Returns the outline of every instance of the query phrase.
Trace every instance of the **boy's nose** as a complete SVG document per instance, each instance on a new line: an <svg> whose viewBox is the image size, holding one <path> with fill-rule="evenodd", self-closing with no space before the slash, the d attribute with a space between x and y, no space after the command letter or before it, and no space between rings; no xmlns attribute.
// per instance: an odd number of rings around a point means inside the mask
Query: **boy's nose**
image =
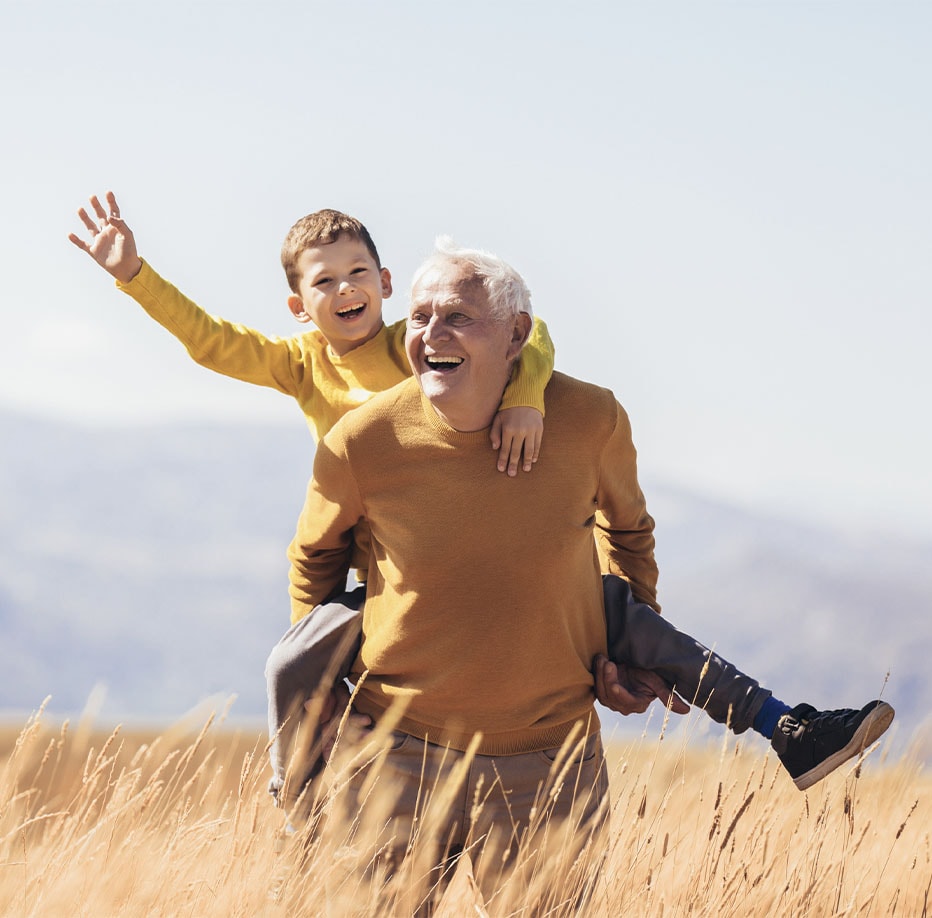
<svg viewBox="0 0 932 918"><path fill-rule="evenodd" d="M345 279L341 281L338 289L340 293L346 293L351 292L355 290L355 286L350 279Z"/></svg>

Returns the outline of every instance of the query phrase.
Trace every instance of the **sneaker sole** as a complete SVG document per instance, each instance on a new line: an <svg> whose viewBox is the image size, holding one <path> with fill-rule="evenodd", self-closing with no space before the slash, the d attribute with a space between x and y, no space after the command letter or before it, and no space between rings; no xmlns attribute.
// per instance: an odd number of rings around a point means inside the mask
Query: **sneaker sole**
<svg viewBox="0 0 932 918"><path fill-rule="evenodd" d="M881 701L863 721L847 745L822 761L816 767L794 779L794 782L799 790L805 790L821 780L846 761L860 753L879 738L888 728L895 716L895 712L891 705Z"/></svg>

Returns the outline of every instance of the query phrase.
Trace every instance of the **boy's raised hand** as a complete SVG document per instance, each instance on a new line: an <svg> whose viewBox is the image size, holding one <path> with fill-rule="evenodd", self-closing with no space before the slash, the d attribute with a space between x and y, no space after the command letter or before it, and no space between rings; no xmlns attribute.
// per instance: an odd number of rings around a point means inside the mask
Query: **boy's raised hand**
<svg viewBox="0 0 932 918"><path fill-rule="evenodd" d="M138 255L133 234L120 216L118 205L114 194L108 190L105 196L109 212L103 206L96 195L89 198L96 220L92 219L85 208L80 208L77 213L90 235L90 244L74 233L70 233L68 237L72 243L90 255L96 262L121 283L128 283L141 269L142 263Z"/></svg>
<svg viewBox="0 0 932 918"><path fill-rule="evenodd" d="M543 431L543 417L536 408L517 406L500 410L493 421L490 436L492 448L499 451L497 469L513 477L517 474L518 467L523 452L524 459L522 467L524 471L530 471L533 465L538 459Z"/></svg>

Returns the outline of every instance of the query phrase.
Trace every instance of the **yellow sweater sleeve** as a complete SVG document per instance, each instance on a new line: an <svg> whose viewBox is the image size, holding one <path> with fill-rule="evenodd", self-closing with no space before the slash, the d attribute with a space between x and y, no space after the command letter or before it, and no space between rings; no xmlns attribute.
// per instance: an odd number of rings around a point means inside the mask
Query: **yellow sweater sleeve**
<svg viewBox="0 0 932 918"><path fill-rule="evenodd" d="M517 361L511 378L502 398L501 409L516 407L533 407L545 415L544 400L544 392L554 370L555 349L545 323L540 318L535 318L530 336Z"/></svg>
<svg viewBox="0 0 932 918"><path fill-rule="evenodd" d="M288 338L268 337L248 327L211 315L187 297L144 262L140 273L127 284L117 284L118 288L134 298L150 316L178 339L197 363L220 374L254 384L276 389L297 401L315 438L320 440L343 415L369 400L374 393L390 388L410 374L403 346L404 325L384 328L372 339L342 356L332 353L324 336L316 329Z"/></svg>
<svg viewBox="0 0 932 918"><path fill-rule="evenodd" d="M118 288L132 297L148 314L181 342L195 362L220 374L276 389L295 398L299 396L308 356L297 338L269 338L250 328L209 314L156 272L144 260L141 271L127 284L116 283Z"/></svg>

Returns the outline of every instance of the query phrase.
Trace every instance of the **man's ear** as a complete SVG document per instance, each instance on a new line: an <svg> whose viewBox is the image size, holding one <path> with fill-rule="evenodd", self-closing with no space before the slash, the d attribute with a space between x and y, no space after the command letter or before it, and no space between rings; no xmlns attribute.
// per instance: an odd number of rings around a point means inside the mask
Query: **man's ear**
<svg viewBox="0 0 932 918"><path fill-rule="evenodd" d="M311 321L311 318L306 311L302 299L298 296L293 294L287 298L287 304L289 309L297 321L301 323L307 323Z"/></svg>
<svg viewBox="0 0 932 918"><path fill-rule="evenodd" d="M533 325L533 318L528 313L522 312L516 316L512 332L512 336L508 352L508 359L516 358L529 338Z"/></svg>
<svg viewBox="0 0 932 918"><path fill-rule="evenodd" d="M390 271L386 268L383 267L380 271L381 285L382 294L383 298L389 298L392 294L393 291Z"/></svg>

